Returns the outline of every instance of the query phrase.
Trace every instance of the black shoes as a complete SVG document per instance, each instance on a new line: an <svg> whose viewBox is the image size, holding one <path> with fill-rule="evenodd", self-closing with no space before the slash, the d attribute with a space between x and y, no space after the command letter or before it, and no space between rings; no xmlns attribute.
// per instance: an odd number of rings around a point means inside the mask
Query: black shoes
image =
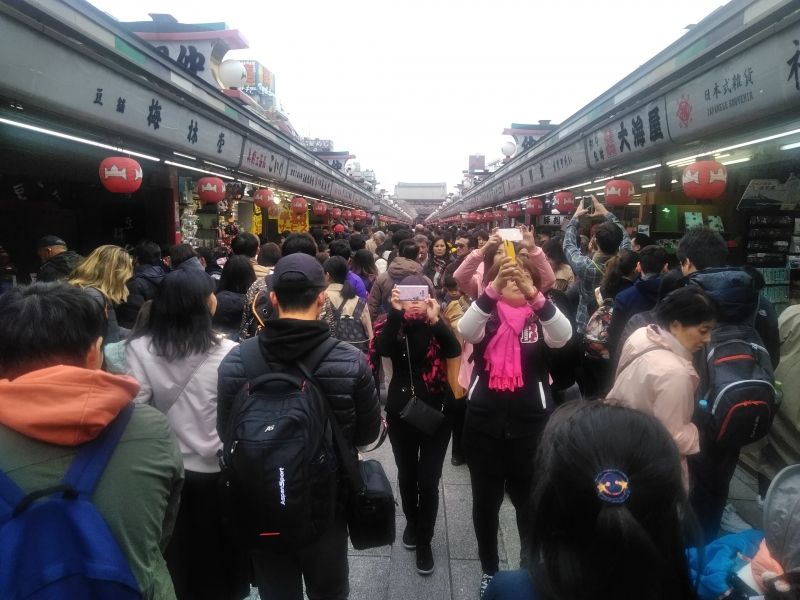
<svg viewBox="0 0 800 600"><path fill-rule="evenodd" d="M416 542L416 534L415 529L411 524L407 524L403 533L402 538L402 543L404 547L408 550L415 550L417 545Z"/></svg>
<svg viewBox="0 0 800 600"><path fill-rule="evenodd" d="M434 561L430 544L419 544L416 549L416 562L417 572L421 575L426 576L432 574L434 571Z"/></svg>

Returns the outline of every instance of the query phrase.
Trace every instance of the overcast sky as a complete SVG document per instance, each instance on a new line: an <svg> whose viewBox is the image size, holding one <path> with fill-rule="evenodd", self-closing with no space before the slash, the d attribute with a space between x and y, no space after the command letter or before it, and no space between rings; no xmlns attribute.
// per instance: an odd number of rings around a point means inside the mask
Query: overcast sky
<svg viewBox="0 0 800 600"><path fill-rule="evenodd" d="M470 154L484 153L489 161L501 157L500 147L507 138L501 132L512 123L535 123L542 118L560 123L681 36L687 25L698 22L728 0L525 0L521 1L431 0L351 0L344 2L293 0L258 2L250 0L89 0L96 6L122 21L147 20L149 12L170 13L183 23L225 21L229 28L238 28L251 45L249 50L236 52L234 58L255 58L276 74L277 94L297 131L303 136L333 139L336 150L350 150L364 169L372 168L382 186L392 193L397 182L447 182L449 188L460 182Z"/></svg>

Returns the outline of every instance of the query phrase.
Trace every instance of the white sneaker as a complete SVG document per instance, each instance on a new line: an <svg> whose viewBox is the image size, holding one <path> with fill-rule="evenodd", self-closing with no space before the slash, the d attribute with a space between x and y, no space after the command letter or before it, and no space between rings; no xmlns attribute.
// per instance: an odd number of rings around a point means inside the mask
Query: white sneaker
<svg viewBox="0 0 800 600"><path fill-rule="evenodd" d="M490 574L483 573L481 577L480 585L479 590L479 600L482 599L487 589L493 578L493 575L488 575Z"/></svg>
<svg viewBox="0 0 800 600"><path fill-rule="evenodd" d="M733 505L729 503L725 507L723 513L720 527L721 531L728 533L738 533L742 531L752 529L752 527L738 515Z"/></svg>

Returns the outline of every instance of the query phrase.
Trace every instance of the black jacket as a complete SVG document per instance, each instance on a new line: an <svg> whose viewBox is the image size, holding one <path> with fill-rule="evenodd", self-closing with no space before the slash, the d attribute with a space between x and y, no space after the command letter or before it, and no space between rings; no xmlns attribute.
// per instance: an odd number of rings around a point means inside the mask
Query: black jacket
<svg viewBox="0 0 800 600"><path fill-rule="evenodd" d="M128 299L116 308L117 316L120 325L127 328L132 328L143 303L153 299L165 275L165 269L159 265L136 265L134 277L126 283L129 291Z"/></svg>
<svg viewBox="0 0 800 600"><path fill-rule="evenodd" d="M245 294L225 290L216 293L217 303L217 307L212 320L214 327L227 335L236 334L235 341L238 341L238 332L242 319L245 302Z"/></svg>
<svg viewBox="0 0 800 600"><path fill-rule="evenodd" d="M37 281L44 282L51 282L65 279L72 271L82 261L84 257L73 251L68 250L58 254L51 258L41 265L37 277Z"/></svg>
<svg viewBox="0 0 800 600"><path fill-rule="evenodd" d="M335 346L317 368L314 374L321 386L346 439L355 446L368 445L377 438L380 427L380 407L371 370L362 352L347 343L340 343ZM293 369L296 362L305 357L325 339L331 336L327 324L319 321L307 321L292 319L276 319L268 322L259 337L261 351L268 363L275 364L284 369ZM225 358L218 369L218 389L217 430L224 442L233 399L246 383L245 369L240 356L240 347L236 346Z"/></svg>
<svg viewBox="0 0 800 600"><path fill-rule="evenodd" d="M440 346L441 369L446 373L446 359L460 357L461 349L460 344L449 326L445 322L443 317L433 326L417 321L403 329L408 338L411 355L411 363L415 391L418 398L439 408L451 393L449 386L445 383L445 392L441 395L430 394L421 374L429 369L427 354L431 336L435 336ZM387 316L387 321L374 341L378 355L392 359L393 374L387 395L386 414L399 414L411 397L409 367L404 336L400 335L404 321L403 312L392 307Z"/></svg>

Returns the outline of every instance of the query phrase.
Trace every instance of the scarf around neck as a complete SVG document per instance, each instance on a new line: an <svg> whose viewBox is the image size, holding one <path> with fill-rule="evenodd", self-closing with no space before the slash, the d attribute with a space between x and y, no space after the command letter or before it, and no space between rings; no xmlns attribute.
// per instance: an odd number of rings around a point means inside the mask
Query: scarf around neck
<svg viewBox="0 0 800 600"><path fill-rule="evenodd" d="M520 335L527 321L533 313L532 308L527 304L521 307L514 307L500 300L496 308L500 323L498 330L494 336L489 342L484 353L486 371L490 374L488 389L499 391L513 391L523 386L521 359Z"/></svg>

